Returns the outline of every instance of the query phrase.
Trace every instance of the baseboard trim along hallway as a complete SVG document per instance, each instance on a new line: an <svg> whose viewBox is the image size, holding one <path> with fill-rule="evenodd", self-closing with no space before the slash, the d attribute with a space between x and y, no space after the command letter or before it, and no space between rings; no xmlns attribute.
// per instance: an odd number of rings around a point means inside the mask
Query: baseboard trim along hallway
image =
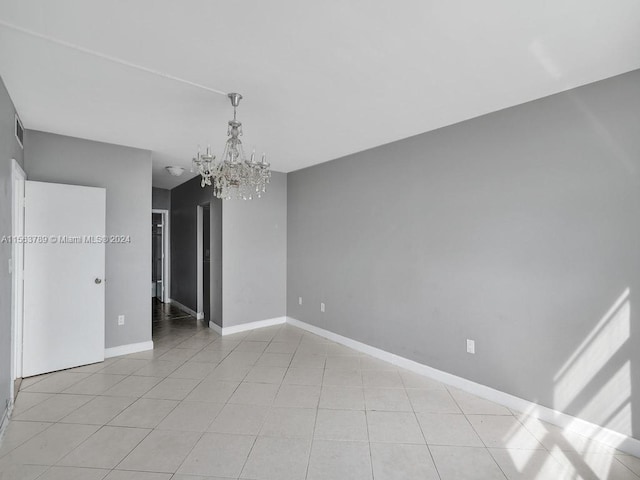
<svg viewBox="0 0 640 480"><path fill-rule="evenodd" d="M149 341L147 342L133 343L105 349L105 358L109 358L117 356L126 355L139 352L151 350L154 348L153 341Z"/></svg>
<svg viewBox="0 0 640 480"><path fill-rule="evenodd" d="M582 435L634 456L640 457L640 440L550 408L529 401L472 381L419 363L394 354L323 329L287 316L286 323L348 347L418 374L435 380L504 406L511 409Z"/></svg>
<svg viewBox="0 0 640 480"><path fill-rule="evenodd" d="M209 328L213 329L217 333L223 336L234 334L256 329L287 323L287 317L277 317L233 326L227 327L221 327L210 321L209 324Z"/></svg>
<svg viewBox="0 0 640 480"><path fill-rule="evenodd" d="M177 301L173 299L169 299L167 303L169 303L179 309L198 319L201 319L205 317L198 318L199 314L193 310Z"/></svg>

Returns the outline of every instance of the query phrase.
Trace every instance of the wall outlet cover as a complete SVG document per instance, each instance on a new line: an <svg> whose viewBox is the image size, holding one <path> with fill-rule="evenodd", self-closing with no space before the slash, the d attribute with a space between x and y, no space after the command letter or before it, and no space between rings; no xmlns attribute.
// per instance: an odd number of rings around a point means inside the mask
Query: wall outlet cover
<svg viewBox="0 0 640 480"><path fill-rule="evenodd" d="M118 325L124 325L125 323L125 316L123 315L119 315L118 318Z"/></svg>
<svg viewBox="0 0 640 480"><path fill-rule="evenodd" d="M475 341L473 340L467 339L467 353L474 354L475 354Z"/></svg>

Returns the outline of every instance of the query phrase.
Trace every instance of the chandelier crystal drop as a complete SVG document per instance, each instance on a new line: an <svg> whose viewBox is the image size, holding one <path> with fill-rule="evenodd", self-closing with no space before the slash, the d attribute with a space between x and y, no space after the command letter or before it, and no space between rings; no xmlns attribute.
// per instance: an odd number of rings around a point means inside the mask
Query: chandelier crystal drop
<svg viewBox="0 0 640 480"><path fill-rule="evenodd" d="M228 136L222 156L218 162L208 146L204 154L199 151L192 162L192 171L197 171L201 176L201 187L212 186L214 196L220 199L226 199L239 198L249 200L255 197L260 198L262 194L266 192L266 187L271 177L270 165L266 159L266 154L263 153L261 161L255 161L255 150L247 161L242 143L239 137L243 136L242 123L237 120L236 110L243 96L237 93L230 93L228 96L234 109L233 119L228 122Z"/></svg>

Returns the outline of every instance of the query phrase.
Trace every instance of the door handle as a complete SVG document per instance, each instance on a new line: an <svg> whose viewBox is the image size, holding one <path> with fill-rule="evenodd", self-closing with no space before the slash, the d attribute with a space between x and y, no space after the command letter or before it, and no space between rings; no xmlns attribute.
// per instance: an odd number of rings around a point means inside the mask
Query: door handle
<svg viewBox="0 0 640 480"><path fill-rule="evenodd" d="M100 284L102 283L102 279L98 278L95 279L95 284Z"/></svg>

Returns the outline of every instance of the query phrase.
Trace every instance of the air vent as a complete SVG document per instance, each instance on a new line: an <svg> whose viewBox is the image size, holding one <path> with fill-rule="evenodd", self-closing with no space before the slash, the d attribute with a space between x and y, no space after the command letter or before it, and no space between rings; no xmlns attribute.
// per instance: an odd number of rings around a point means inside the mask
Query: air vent
<svg viewBox="0 0 640 480"><path fill-rule="evenodd" d="M23 126L17 114L15 116L15 135L18 142L20 145L23 149L24 130Z"/></svg>

